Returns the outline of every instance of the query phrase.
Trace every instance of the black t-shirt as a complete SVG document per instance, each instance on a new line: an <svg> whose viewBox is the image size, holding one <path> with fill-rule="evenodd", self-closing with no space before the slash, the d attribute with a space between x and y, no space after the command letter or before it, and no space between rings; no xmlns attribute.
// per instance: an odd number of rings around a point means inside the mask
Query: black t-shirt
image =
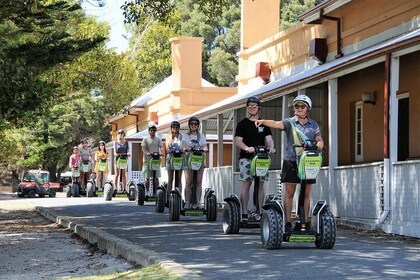
<svg viewBox="0 0 420 280"><path fill-rule="evenodd" d="M235 133L235 137L237 136L243 138L243 143L249 147L265 146L265 137L272 134L271 130L269 127L262 125L258 127L255 126L255 122L248 119L249 118L245 118L239 122L236 127ZM250 159L253 155L241 149L240 154L240 158L246 158Z"/></svg>

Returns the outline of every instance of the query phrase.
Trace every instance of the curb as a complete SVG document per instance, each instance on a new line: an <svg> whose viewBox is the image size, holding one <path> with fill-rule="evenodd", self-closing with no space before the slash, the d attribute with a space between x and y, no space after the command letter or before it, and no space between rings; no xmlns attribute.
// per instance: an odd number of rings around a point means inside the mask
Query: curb
<svg viewBox="0 0 420 280"><path fill-rule="evenodd" d="M168 258L156 252L146 249L127 240L118 237L98 228L77 223L76 219L64 216L58 216L50 212L43 207L36 207L36 209L41 215L54 222L64 227L69 229L92 244L96 243L98 248L101 250L105 250L110 255L122 257L128 261L131 261L144 267L153 264L157 264L171 274L187 280L194 280L203 279L203 277L196 272L188 269Z"/></svg>

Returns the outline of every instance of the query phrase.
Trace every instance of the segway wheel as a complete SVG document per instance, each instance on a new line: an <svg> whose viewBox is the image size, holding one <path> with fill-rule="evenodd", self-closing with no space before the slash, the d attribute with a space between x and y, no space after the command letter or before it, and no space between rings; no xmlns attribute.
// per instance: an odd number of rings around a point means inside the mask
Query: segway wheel
<svg viewBox="0 0 420 280"><path fill-rule="evenodd" d="M263 213L261 223L260 232L262 244L265 249L276 249L280 248L283 236L283 219L282 215L273 209L269 209Z"/></svg>
<svg viewBox="0 0 420 280"><path fill-rule="evenodd" d="M86 196L89 197L93 197L94 192L94 188L93 183L89 181L86 186Z"/></svg>
<svg viewBox="0 0 420 280"><path fill-rule="evenodd" d="M180 198L177 194L173 193L171 193L169 200L169 220L172 221L179 221L180 217L180 213L181 209L180 208L181 203Z"/></svg>
<svg viewBox="0 0 420 280"><path fill-rule="evenodd" d="M145 185L142 183L137 186L137 188L136 201L137 205L144 205L145 199Z"/></svg>
<svg viewBox="0 0 420 280"><path fill-rule="evenodd" d="M66 197L71 197L72 192L72 188L71 185L67 185L66 188Z"/></svg>
<svg viewBox="0 0 420 280"><path fill-rule="evenodd" d="M207 197L207 203L206 216L206 220L209 221L216 221L217 217L217 199L215 195L213 194L212 194Z"/></svg>
<svg viewBox="0 0 420 280"><path fill-rule="evenodd" d="M108 182L107 181L104 185L104 195L105 201L111 201L113 196L113 188L112 184L111 184Z"/></svg>
<svg viewBox="0 0 420 280"><path fill-rule="evenodd" d="M79 186L77 183L74 183L72 186L72 196L75 197L80 197Z"/></svg>
<svg viewBox="0 0 420 280"><path fill-rule="evenodd" d="M222 222L223 232L226 234L236 234L239 232L240 222L240 206L236 203L232 201L227 201L224 207L223 214L223 224Z"/></svg>
<svg viewBox="0 0 420 280"><path fill-rule="evenodd" d="M317 239L315 242L316 247L322 249L330 249L334 247L335 243L337 230L336 223L335 219L333 215L330 211L322 211L320 214L320 226L319 224L320 232L318 236L317 235Z"/></svg>
<svg viewBox="0 0 420 280"><path fill-rule="evenodd" d="M136 199L136 188L134 183L133 183L131 184L130 184L129 188L128 197L129 201L135 201Z"/></svg>
<svg viewBox="0 0 420 280"><path fill-rule="evenodd" d="M165 193L162 189L158 189L156 193L156 212L158 213L162 213L164 212L165 200Z"/></svg>

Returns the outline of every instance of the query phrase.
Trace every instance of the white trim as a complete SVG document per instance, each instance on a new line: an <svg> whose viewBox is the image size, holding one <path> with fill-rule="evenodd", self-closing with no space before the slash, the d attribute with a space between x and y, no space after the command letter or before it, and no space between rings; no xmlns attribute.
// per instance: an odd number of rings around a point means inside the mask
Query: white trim
<svg viewBox="0 0 420 280"><path fill-rule="evenodd" d="M400 94L397 94L396 98L399 99L397 100L402 99L409 98L409 92L405 92Z"/></svg>

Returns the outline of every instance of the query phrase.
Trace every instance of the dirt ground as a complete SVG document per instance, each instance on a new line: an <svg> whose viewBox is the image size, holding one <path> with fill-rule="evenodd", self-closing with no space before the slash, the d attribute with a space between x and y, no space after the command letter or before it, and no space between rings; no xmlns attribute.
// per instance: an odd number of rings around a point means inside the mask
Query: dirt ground
<svg viewBox="0 0 420 280"><path fill-rule="evenodd" d="M31 204L7 194L0 192L0 279L58 279L97 275L125 271L135 267L123 259L110 256L84 241L76 235L41 216Z"/></svg>

